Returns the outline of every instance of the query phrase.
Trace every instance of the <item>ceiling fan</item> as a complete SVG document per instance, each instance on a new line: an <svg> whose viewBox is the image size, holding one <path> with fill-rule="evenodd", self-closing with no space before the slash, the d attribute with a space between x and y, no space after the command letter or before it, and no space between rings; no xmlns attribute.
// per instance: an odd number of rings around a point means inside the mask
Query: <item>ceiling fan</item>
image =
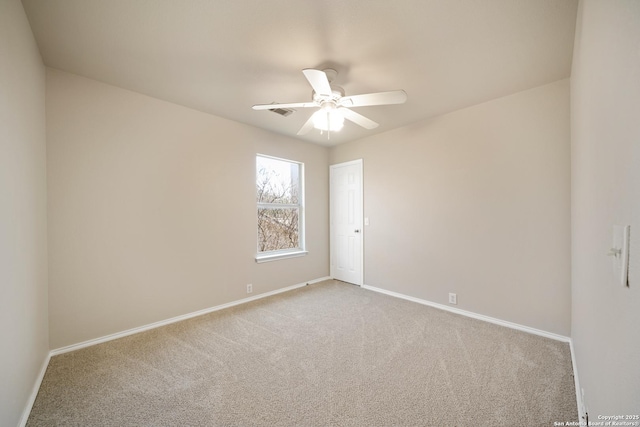
<svg viewBox="0 0 640 427"><path fill-rule="evenodd" d="M367 129L375 129L379 124L349 108L357 107L396 104L401 104L407 101L407 94L401 90L346 96L342 88L331 84L337 75L336 71L332 69L319 70L313 69L304 69L302 72L313 89L311 102L306 102L271 104L259 104L251 107L255 110L267 110L293 108L320 108L305 123L296 134L303 135L309 132L314 127L323 131L337 131L341 129L345 119Z"/></svg>

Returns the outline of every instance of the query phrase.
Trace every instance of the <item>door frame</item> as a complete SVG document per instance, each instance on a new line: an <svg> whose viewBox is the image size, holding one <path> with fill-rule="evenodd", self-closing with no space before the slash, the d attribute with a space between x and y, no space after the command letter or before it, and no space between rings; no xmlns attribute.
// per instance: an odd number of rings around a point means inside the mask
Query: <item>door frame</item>
<svg viewBox="0 0 640 427"><path fill-rule="evenodd" d="M341 167L355 165L360 165L359 196L358 204L359 202L361 215L360 222L360 276L359 274L360 280L355 285L362 287L364 284L364 240L365 236L364 223L364 163L362 158L354 160L330 165L330 176L329 189L330 195L329 199L330 229L330 276L334 279L334 263L332 262L334 253L334 245L335 243L333 223L333 211L332 207L333 203L333 195L332 186L334 169Z"/></svg>

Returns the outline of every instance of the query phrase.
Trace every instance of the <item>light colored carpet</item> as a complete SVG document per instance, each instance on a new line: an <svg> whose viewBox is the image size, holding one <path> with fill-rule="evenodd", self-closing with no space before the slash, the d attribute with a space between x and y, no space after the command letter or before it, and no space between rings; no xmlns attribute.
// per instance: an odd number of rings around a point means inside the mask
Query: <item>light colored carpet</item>
<svg viewBox="0 0 640 427"><path fill-rule="evenodd" d="M28 426L449 426L553 426L554 421L578 420L570 352L567 344L479 321L334 281L328 281L52 358L28 421Z"/></svg>

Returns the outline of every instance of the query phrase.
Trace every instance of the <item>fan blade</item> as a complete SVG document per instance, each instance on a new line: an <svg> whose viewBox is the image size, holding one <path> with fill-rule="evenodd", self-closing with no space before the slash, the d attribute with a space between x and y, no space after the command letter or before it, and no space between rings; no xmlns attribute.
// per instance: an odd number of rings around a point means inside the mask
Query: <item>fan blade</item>
<svg viewBox="0 0 640 427"><path fill-rule="evenodd" d="M358 113L354 111L347 108L342 107L338 109L343 115L347 119L367 129L373 129L378 127L378 123L377 123Z"/></svg>
<svg viewBox="0 0 640 427"><path fill-rule="evenodd" d="M309 118L297 133L297 135L302 135L306 134L314 127L313 114L309 117Z"/></svg>
<svg viewBox="0 0 640 427"><path fill-rule="evenodd" d="M299 108L318 107L318 104L314 102L301 102L299 103L273 104L258 104L251 107L255 110L269 110L279 108Z"/></svg>
<svg viewBox="0 0 640 427"><path fill-rule="evenodd" d="M374 93L357 95L342 97L340 100L340 104L344 106L355 107L380 105L399 104L406 102L407 98L407 94L402 90L393 91Z"/></svg>
<svg viewBox="0 0 640 427"><path fill-rule="evenodd" d="M320 96L329 97L333 94L327 77L323 71L312 69L304 69L303 72L306 78L312 87L316 94Z"/></svg>

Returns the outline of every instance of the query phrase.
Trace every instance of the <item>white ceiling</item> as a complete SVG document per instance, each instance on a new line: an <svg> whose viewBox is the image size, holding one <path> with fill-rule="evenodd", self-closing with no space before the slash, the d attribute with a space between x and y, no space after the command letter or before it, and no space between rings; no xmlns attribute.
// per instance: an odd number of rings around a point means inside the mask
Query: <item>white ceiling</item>
<svg viewBox="0 0 640 427"><path fill-rule="evenodd" d="M407 104L353 109L381 124L376 130L365 130L347 121L342 131L332 134L329 142L315 130L300 139L332 146L571 76L570 72L578 0L178 0L22 0L46 65L212 114L294 137L314 109L299 109L288 117L250 108L257 103L308 101L312 91L300 70L307 68L335 68L339 73L335 83L343 87L347 95L401 89L408 93Z"/></svg>

